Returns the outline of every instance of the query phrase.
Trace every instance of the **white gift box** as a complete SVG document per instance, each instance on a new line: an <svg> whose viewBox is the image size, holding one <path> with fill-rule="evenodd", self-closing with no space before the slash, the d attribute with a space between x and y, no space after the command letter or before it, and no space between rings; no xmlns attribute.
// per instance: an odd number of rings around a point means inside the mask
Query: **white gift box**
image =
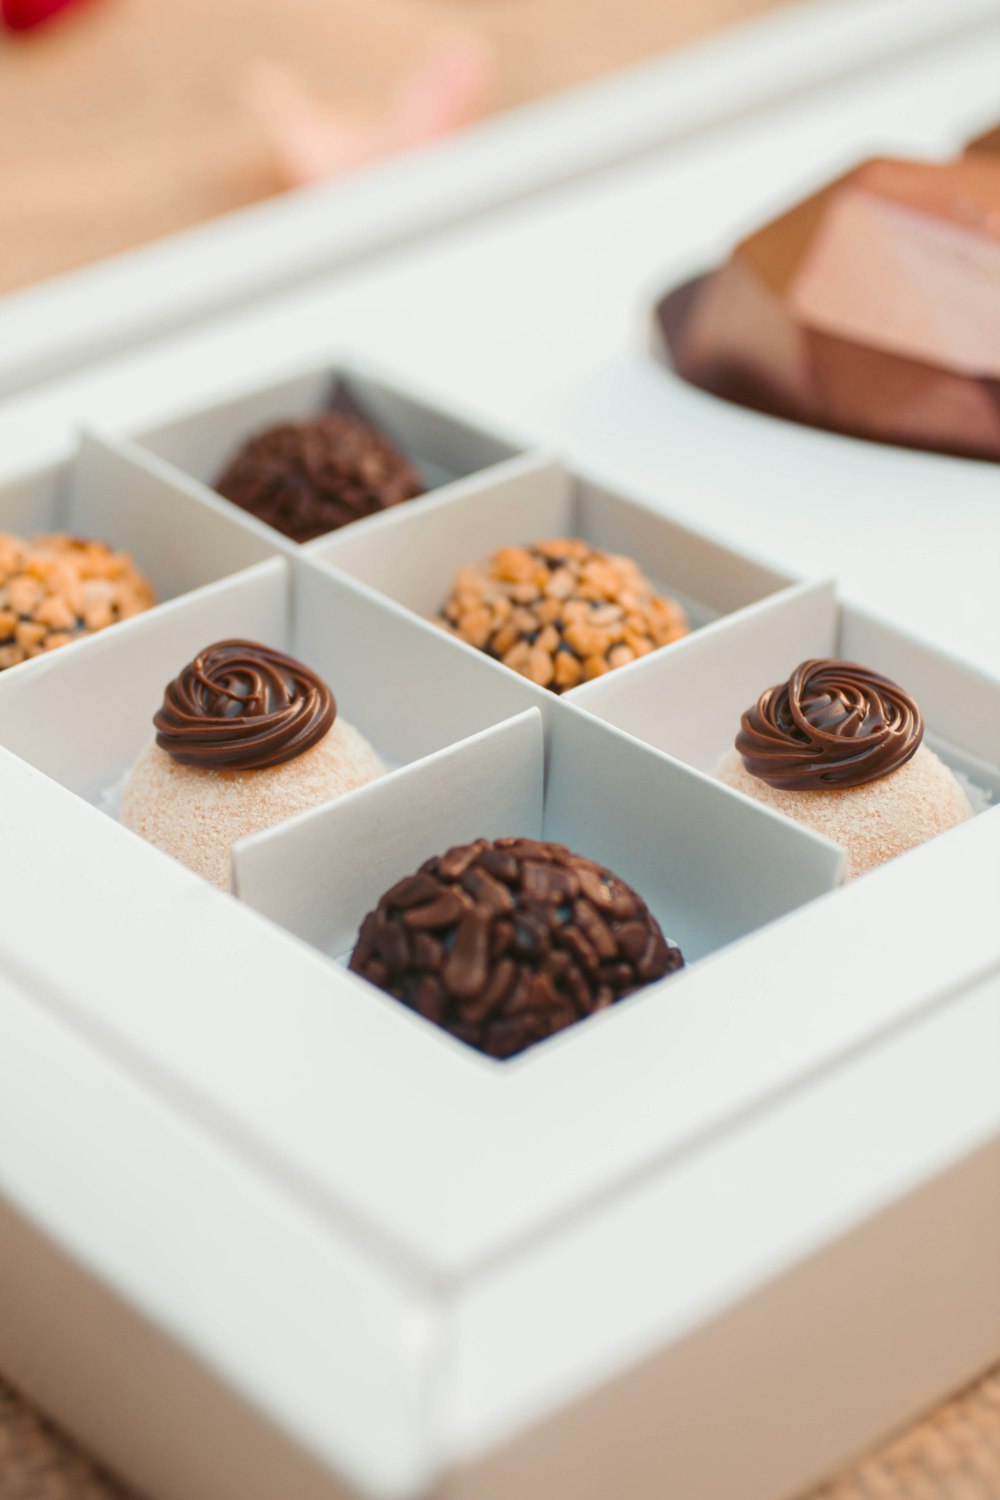
<svg viewBox="0 0 1000 1500"><path fill-rule="evenodd" d="M706 771L731 714L803 649L866 652L922 696L934 741L988 791L997 788L996 685L837 601L828 583L800 583L540 454L522 454L304 549L273 540L270 556L245 566L244 546L266 541L171 460L114 437L91 437L82 451L104 488L158 527L176 502L193 554L212 552L217 577L134 620L0 675L0 802L6 835L0 1009L19 1072L0 1096L3 1184L0 1364L132 1479L157 1495L445 1497L606 1494L626 1478L630 1493L729 1497L737 1476L761 1500L803 1483L995 1353L1000 1331L982 1323L1000 1227L982 1213L973 1255L959 1226L978 1213L1000 1129L968 1070L936 1133L876 1130L887 1079L902 1121L919 1120L917 1081L928 1055L995 1028L997 822L994 810L845 889L840 849L716 783ZM342 967L360 920L386 886L453 842L507 831L552 837L596 858L634 884L689 959L687 968L501 1066L471 1051ZM386 757L384 778L238 846L235 900L143 843L98 806L148 738L165 683L204 644L236 634L294 651L329 680L343 712ZM680 642L557 700L424 618L465 547L480 556L532 525L636 552L652 576L693 603L695 630ZM936 1276L962 1275L970 1301L933 1343L892 1347ZM915 1275L885 1284L886 1272L949 1203L954 1213ZM802 1420L794 1442L766 1441L750 1419L791 1401ZM870 1370L830 1428L814 1418L858 1358ZM106 1357L96 1369L78 1328L96 1329ZM108 1422L124 1401L145 1420ZM847 1171L843 1110L855 1121ZM219 437L215 412L197 442Z"/></svg>
<svg viewBox="0 0 1000 1500"><path fill-rule="evenodd" d="M1000 849L996 809L849 887L834 890L839 853L707 779L741 709L806 653L835 649L873 660L921 699L932 744L987 792L997 787L997 681L923 643L934 635L989 664L997 487L993 469L849 443L722 409L644 360L611 370L576 404L569 389L603 347L567 334L617 316L617 260L599 263L608 301L581 299L570 274L606 222L631 269L658 267L636 309L782 194L795 193L905 101L907 135L951 141L995 105L995 64L974 36L959 67L906 58L818 103L800 137L793 107L760 121L724 173L734 131L665 169L578 196L548 254L568 283L520 278L512 244L533 267L557 206L465 252L479 297L499 264L518 280L519 318L503 302L465 335L483 358L457 359L437 298L452 260L421 282L401 266L370 278L369 298L323 289L18 406L4 463L35 445L53 454L81 412L101 424L80 450L79 523L163 560L161 609L0 677L0 805L6 837L0 942L0 1366L144 1490L168 1500L376 1497L765 1500L799 1491L1000 1354L996 1312ZM690 948L689 970L500 1067L479 1057L338 967L354 925L392 875L468 831L546 828L620 865ZM213 890L91 806L131 762L168 679L205 640L236 631L274 637L331 677L345 716L367 731L393 767L380 783L245 844L236 854L242 902ZM398 343L421 387L394 409L427 410L424 383L466 399L506 387L505 414L569 412L575 450L601 459L601 484L482 424L490 458L442 468L447 490L299 550L213 496L205 485L245 427L325 400L342 325L360 346ZM647 553L649 572L694 602L697 628L684 642L557 702L429 625L452 562L477 559L535 518ZM707 192L746 174L748 199L683 234L662 216L704 172ZM0 495L8 525L63 524L52 466ZM426 420L439 438L477 427L445 403ZM679 826L691 886L660 855ZM958 579L960 526L982 543ZM847 590L788 577L843 575ZM429 344L419 309L431 309L441 336Z"/></svg>

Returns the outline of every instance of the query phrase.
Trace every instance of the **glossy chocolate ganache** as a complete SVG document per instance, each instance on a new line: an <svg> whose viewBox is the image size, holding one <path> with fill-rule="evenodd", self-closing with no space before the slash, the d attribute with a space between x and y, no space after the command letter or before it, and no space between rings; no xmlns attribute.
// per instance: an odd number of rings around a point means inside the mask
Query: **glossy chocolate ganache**
<svg viewBox="0 0 1000 1500"><path fill-rule="evenodd" d="M336 703L328 686L304 664L274 649L244 640L232 638L207 647L167 687L162 707L154 717L157 745L179 764L209 770L247 771L277 766L295 758L317 744L330 731L336 716Z"/></svg>
<svg viewBox="0 0 1000 1500"><path fill-rule="evenodd" d="M835 659L812 659L799 664L787 682L769 688L743 716L735 745L748 771L771 786L790 791L852 787L875 781L896 771L914 756L923 738L923 719L913 698L891 680L856 663Z"/></svg>
<svg viewBox="0 0 1000 1500"><path fill-rule="evenodd" d="M841 845L846 854L844 877L851 879L937 836L972 816L973 809L965 789L947 766L924 741L923 717L913 697L891 679L856 662L827 658L802 661L787 681L768 688L742 716L733 747L721 758L715 773L725 784Z"/></svg>

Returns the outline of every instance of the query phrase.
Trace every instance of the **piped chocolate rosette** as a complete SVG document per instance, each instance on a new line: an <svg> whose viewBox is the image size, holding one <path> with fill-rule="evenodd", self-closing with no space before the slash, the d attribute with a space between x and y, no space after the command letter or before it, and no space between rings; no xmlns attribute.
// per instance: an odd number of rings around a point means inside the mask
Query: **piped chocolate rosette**
<svg viewBox="0 0 1000 1500"><path fill-rule="evenodd" d="M482 839L450 849L392 887L363 922L350 962L351 969L461 1040L494 1058L505 1059L684 966L680 948L666 940L644 901L629 886L602 866L557 844L526 838L505 838L493 842Z"/></svg>
<svg viewBox="0 0 1000 1500"><path fill-rule="evenodd" d="M920 747L924 730L921 712L912 697L891 680L850 661L813 658L797 667L787 682L768 689L743 716L736 746L748 771L771 786L794 792L823 788L859 786L893 773L911 759Z"/></svg>
<svg viewBox="0 0 1000 1500"><path fill-rule="evenodd" d="M122 799L121 818L128 827L224 889L231 885L231 847L241 839L272 827L295 814L323 804L382 775L386 767L364 736L338 716L334 696L327 684L306 664L269 646L241 639L228 639L207 646L169 683L153 720L156 735L131 770Z"/></svg>
<svg viewBox="0 0 1000 1500"><path fill-rule="evenodd" d="M734 747L716 771L722 781L843 845L848 854L847 877L858 875L922 843L971 816L969 799L953 774L923 742L924 722L915 699L891 679L858 663L837 659L811 659L800 664L786 682L768 688L742 716Z"/></svg>
<svg viewBox="0 0 1000 1500"><path fill-rule="evenodd" d="M296 659L271 648L240 639L220 641L199 654L166 688L163 705L154 718L157 744L178 764L218 770L258 770L290 761L315 745L329 732L336 718L336 700L327 685L312 671Z"/></svg>

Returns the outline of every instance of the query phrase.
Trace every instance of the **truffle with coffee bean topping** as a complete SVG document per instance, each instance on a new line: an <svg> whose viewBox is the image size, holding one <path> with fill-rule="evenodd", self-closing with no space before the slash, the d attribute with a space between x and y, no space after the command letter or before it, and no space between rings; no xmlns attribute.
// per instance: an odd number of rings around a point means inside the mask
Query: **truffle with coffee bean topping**
<svg viewBox="0 0 1000 1500"><path fill-rule="evenodd" d="M485 565L463 568L442 611L442 623L458 636L539 685L560 694L676 640L689 632L686 616L678 602L656 594L635 561L625 556L605 553L577 538L558 538L499 549Z"/></svg>
<svg viewBox="0 0 1000 1500"><path fill-rule="evenodd" d="M460 1039L494 1058L505 1059L682 967L684 962L679 947L667 941L645 903L630 887L602 866L557 844L526 838L504 838L453 847L392 887L363 921L349 968Z"/></svg>

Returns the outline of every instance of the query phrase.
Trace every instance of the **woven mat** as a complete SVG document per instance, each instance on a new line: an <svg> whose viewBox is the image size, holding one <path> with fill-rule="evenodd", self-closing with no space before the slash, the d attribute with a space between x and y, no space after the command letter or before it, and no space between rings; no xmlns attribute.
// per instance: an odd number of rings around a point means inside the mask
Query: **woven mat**
<svg viewBox="0 0 1000 1500"><path fill-rule="evenodd" d="M1000 1369L879 1450L814 1493L808 1500L1000 1500ZM76 1447L0 1381L0 1500L132 1500L128 1492L104 1471L83 1456Z"/></svg>

